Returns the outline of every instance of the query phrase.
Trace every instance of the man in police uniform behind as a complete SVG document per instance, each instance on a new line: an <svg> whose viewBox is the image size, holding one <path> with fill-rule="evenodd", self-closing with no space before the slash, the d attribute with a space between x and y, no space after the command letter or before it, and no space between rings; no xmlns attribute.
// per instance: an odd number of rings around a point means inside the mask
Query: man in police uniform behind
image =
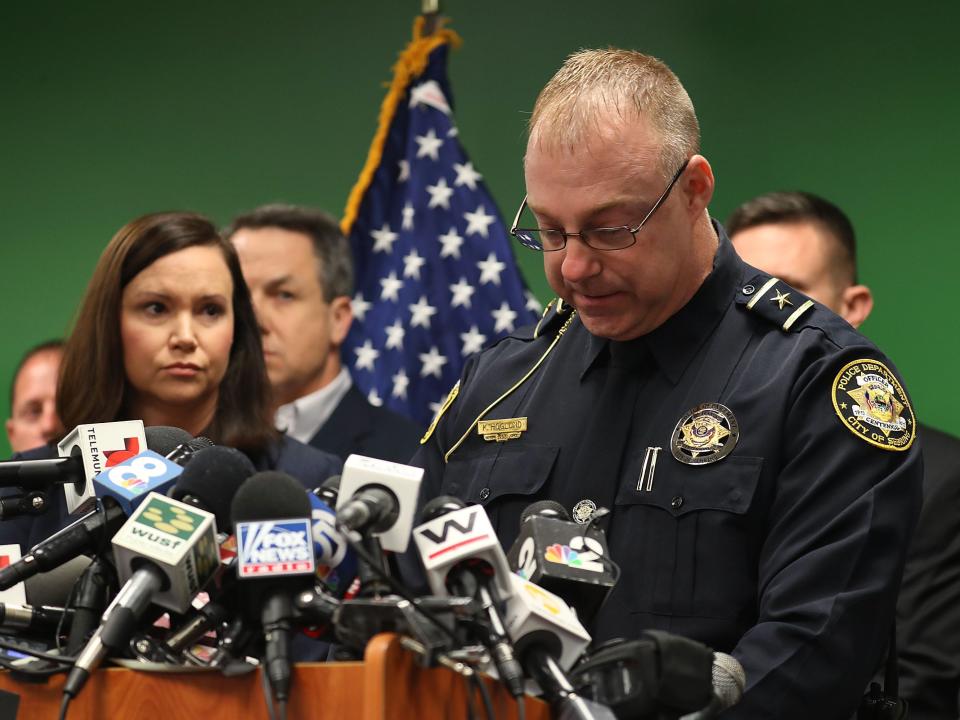
<svg viewBox="0 0 960 720"><path fill-rule="evenodd" d="M521 511L532 501L552 497L585 521L597 505L612 509L607 542L623 573L607 604L591 622L594 638L634 637L652 627L691 637L736 656L748 675L747 691L727 718L849 718L884 650L907 544L920 504L920 463L911 404L895 369L877 348L829 311L788 286L742 262L707 209L715 185L711 166L699 152L699 128L690 99L674 74L658 60L639 53L612 49L574 53L542 91L532 112L525 164L527 194L512 229L523 245L543 251L545 273L558 298L535 328L515 333L470 360L414 460L427 469L422 498L447 493L484 504L506 547L516 538ZM500 419L526 430L504 443L484 440L484 421Z"/></svg>

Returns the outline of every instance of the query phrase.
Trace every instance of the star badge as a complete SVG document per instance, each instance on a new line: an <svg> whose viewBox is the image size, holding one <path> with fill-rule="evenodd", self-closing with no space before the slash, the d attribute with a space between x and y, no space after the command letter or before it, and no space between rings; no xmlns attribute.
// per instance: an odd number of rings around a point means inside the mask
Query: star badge
<svg viewBox="0 0 960 720"><path fill-rule="evenodd" d="M784 294L777 290L776 293L776 297L770 299L772 303L775 302L779 304L779 309L783 310L786 304L791 306L794 304L789 300L790 292Z"/></svg>

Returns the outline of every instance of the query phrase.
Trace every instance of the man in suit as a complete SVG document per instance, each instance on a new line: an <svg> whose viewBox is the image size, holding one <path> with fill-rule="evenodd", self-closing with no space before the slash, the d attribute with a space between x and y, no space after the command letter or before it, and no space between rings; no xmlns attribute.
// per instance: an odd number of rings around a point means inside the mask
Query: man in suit
<svg viewBox="0 0 960 720"><path fill-rule="evenodd" d="M266 366L275 395L277 427L292 437L344 458L353 453L405 463L416 450L421 431L412 421L385 408L373 406L354 385L348 371L341 361L340 351L352 321L350 298L354 287L351 251L336 222L325 213L302 207L275 204L263 206L236 218L225 234L237 250L261 328Z"/></svg>
<svg viewBox="0 0 960 720"><path fill-rule="evenodd" d="M911 718L918 720L955 720L960 714L957 697L960 692L960 537L957 511L960 506L960 440L923 424L918 425L924 460L924 504L907 560L897 610L897 639L901 677L900 694L910 702ZM870 289L857 281L855 233L850 220L837 206L813 194L798 192L774 192L751 199L734 210L726 225L737 253L749 263L772 274L833 310L856 328L868 318L874 304Z"/></svg>

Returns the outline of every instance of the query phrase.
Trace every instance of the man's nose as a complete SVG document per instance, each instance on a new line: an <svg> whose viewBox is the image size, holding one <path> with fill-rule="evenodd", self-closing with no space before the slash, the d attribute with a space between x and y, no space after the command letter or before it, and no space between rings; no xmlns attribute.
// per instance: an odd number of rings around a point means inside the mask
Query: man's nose
<svg viewBox="0 0 960 720"><path fill-rule="evenodd" d="M561 266L561 270L563 277L566 281L576 283L591 277L599 273L601 265L597 256L597 251L591 248L577 235L568 236L565 248L559 252L564 254Z"/></svg>

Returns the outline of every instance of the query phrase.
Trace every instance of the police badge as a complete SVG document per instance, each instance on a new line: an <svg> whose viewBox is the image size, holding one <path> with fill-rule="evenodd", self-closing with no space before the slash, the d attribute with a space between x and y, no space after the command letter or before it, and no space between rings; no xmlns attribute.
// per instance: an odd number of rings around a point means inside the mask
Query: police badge
<svg viewBox="0 0 960 720"><path fill-rule="evenodd" d="M836 376L832 390L832 399L835 410L845 427L862 439L878 447L893 451L905 451L912 445L916 432L914 416L907 395L896 377L884 364L872 359L859 359L846 364Z"/></svg>
<svg viewBox="0 0 960 720"><path fill-rule="evenodd" d="M688 411L678 422L672 434L670 446L673 457L684 464L703 465L719 461L728 455L734 448L739 438L739 427L735 417L730 409L720 403L703 403Z"/></svg>

